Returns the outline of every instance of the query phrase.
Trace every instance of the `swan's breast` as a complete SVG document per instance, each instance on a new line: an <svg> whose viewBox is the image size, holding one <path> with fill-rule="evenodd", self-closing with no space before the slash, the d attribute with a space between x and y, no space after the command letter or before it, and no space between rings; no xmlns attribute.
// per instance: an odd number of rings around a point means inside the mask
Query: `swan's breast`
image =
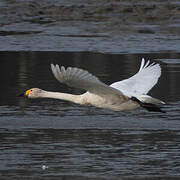
<svg viewBox="0 0 180 180"><path fill-rule="evenodd" d="M81 100L82 104L84 104L89 105L89 104L94 106L98 106L104 104L106 102L106 98L104 98L98 95L90 93L91 92L87 92L83 94L81 98L83 98Z"/></svg>

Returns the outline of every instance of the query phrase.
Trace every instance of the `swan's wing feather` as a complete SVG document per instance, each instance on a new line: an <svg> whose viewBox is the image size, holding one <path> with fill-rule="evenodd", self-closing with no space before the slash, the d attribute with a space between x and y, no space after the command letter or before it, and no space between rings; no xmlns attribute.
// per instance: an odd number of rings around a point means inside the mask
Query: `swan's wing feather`
<svg viewBox="0 0 180 180"><path fill-rule="evenodd" d="M100 95L117 95L123 99L127 99L127 97L123 95L124 94L120 91L112 87L108 86L102 82L96 77L91 74L87 71L77 68L68 67L66 70L63 66L59 67L60 66L56 65L51 64L51 69L55 77L58 81L67 85L71 87L80 88L78 89L83 89L92 93Z"/></svg>
<svg viewBox="0 0 180 180"><path fill-rule="evenodd" d="M131 94L131 93L140 95L143 94L147 94L158 81L159 78L161 74L161 69L159 64L153 64L155 63L150 64L150 60L145 63L144 57L141 62L141 65L139 71L133 76L128 79L127 79L111 84L111 87L113 87L120 90L124 93L127 92L127 94Z"/></svg>

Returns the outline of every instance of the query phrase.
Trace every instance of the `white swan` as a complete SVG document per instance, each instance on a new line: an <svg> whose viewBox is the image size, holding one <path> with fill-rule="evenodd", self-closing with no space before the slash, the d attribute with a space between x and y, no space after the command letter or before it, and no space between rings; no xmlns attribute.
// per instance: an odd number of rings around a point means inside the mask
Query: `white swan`
<svg viewBox="0 0 180 180"><path fill-rule="evenodd" d="M164 102L152 97L147 94L150 90L157 82L161 74L161 69L159 64L148 64L151 62L147 61L146 64L143 58L141 64L139 71L133 76L128 79L113 83L109 86L100 81L97 77L94 76L87 71L77 68L68 67L66 70L63 66L60 69L58 65L51 64L51 69L55 77L59 82L64 83L69 86L86 90L87 92L80 95L74 95L65 93L55 92L51 92L47 91L37 88L33 88L26 91L25 94L28 98L52 98L70 101L79 104L92 105L97 107L102 108L108 109L116 111L130 110L135 109L141 106L145 108L150 111L157 111L164 112L158 107L162 104L166 104Z"/></svg>

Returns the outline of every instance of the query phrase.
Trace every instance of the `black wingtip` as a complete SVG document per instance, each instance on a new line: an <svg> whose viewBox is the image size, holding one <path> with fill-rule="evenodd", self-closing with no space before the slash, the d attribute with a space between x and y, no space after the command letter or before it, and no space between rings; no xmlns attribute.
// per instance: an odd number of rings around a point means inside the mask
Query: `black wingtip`
<svg viewBox="0 0 180 180"><path fill-rule="evenodd" d="M138 99L135 97L131 97L131 100L138 103L139 105L149 111L153 112L157 112L166 113L166 111L164 111L158 106L154 104L150 103L146 103L142 102Z"/></svg>

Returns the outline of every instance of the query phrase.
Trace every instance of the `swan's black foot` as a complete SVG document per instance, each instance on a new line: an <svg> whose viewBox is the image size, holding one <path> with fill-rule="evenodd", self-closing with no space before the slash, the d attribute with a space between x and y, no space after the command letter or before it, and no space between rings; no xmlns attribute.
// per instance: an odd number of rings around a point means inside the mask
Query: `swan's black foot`
<svg viewBox="0 0 180 180"><path fill-rule="evenodd" d="M131 100L138 103L140 106L148 110L148 111L159 112L166 113L166 112L162 110L159 106L151 103L146 103L142 102L138 99L135 97L131 97Z"/></svg>

